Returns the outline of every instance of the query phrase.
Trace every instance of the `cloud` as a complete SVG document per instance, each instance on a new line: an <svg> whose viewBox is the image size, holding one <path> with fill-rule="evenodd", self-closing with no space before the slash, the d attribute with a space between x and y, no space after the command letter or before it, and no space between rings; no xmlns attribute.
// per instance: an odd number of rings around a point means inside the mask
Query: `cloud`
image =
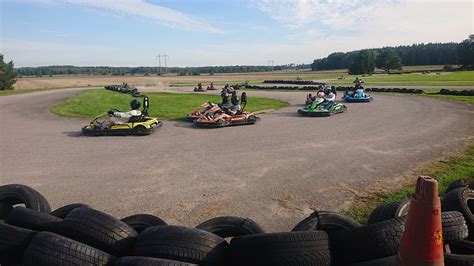
<svg viewBox="0 0 474 266"><path fill-rule="evenodd" d="M314 22L318 22L336 28L352 25L357 19L369 14L377 5L394 2L391 0L385 1L377 0L370 2L366 0L258 0L256 3L257 8L271 16L275 20L292 27L299 27Z"/></svg>
<svg viewBox="0 0 474 266"><path fill-rule="evenodd" d="M149 3L144 0L20 0L23 2L42 4L53 4L64 3L84 7L90 9L92 8L101 11L106 11L111 15L120 16L127 16L138 17L148 19L169 27L190 31L199 32L203 32L217 34L223 33L223 30L213 26L201 19L191 15L172 9Z"/></svg>

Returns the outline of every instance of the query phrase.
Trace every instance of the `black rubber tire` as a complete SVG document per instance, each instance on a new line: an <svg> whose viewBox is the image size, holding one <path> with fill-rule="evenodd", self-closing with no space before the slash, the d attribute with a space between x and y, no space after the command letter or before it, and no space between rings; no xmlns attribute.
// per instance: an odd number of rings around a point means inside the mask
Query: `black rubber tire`
<svg viewBox="0 0 474 266"><path fill-rule="evenodd" d="M51 215L34 210L21 207L15 207L10 213L6 220L7 223L13 225L38 231L45 231L56 232L59 224L62 220L62 219Z"/></svg>
<svg viewBox="0 0 474 266"><path fill-rule="evenodd" d="M449 184L445 191L446 194L451 191L458 188L465 187L469 187L470 182L474 182L473 181L472 179L464 178L463 179L459 179L454 181Z"/></svg>
<svg viewBox="0 0 474 266"><path fill-rule="evenodd" d="M2 219L8 216L8 215L13 208L11 205L3 202L0 202L0 219Z"/></svg>
<svg viewBox="0 0 474 266"><path fill-rule="evenodd" d="M446 254L445 252L444 257L445 266L473 266L474 264L474 255L452 254Z"/></svg>
<svg viewBox="0 0 474 266"><path fill-rule="evenodd" d="M59 208L51 212L50 215L56 216L56 217L64 219L70 212L76 208L83 207L89 207L88 205L80 203L72 203Z"/></svg>
<svg viewBox="0 0 474 266"><path fill-rule="evenodd" d="M214 234L199 229L170 225L162 225L148 228L140 234L135 244L134 255L141 256L162 258L181 261L203 265L227 265L226 261L228 256L228 243L222 238Z"/></svg>
<svg viewBox="0 0 474 266"><path fill-rule="evenodd" d="M410 200L400 200L385 204L382 204L375 208L369 216L367 224L372 224L399 217L407 215L410 203Z"/></svg>
<svg viewBox="0 0 474 266"><path fill-rule="evenodd" d="M469 234L464 217L463 217L462 213L455 211L450 211L448 212L442 212L442 226L443 240L445 244L447 244L453 241L465 239Z"/></svg>
<svg viewBox="0 0 474 266"><path fill-rule="evenodd" d="M258 234L262 234L266 232L254 221L248 218L244 218L232 216L224 216L210 219L196 226L196 228L213 233L223 238L240 236Z"/></svg>
<svg viewBox="0 0 474 266"><path fill-rule="evenodd" d="M24 252L23 263L26 266L38 266L71 265L105 265L111 263L115 258L107 253L87 245L59 235L48 232L39 232L32 240Z"/></svg>
<svg viewBox="0 0 474 266"><path fill-rule="evenodd" d="M142 257L138 256L135 256L131 257L123 257L116 260L112 265L115 266L140 266L144 265L149 266L199 266L196 264L194 264L172 260L162 259L158 258Z"/></svg>
<svg viewBox="0 0 474 266"><path fill-rule="evenodd" d="M335 260L336 265L360 262L396 255L404 230L404 226L406 221L406 217L400 217L377 223L343 231L335 232L331 235L332 256Z"/></svg>
<svg viewBox="0 0 474 266"><path fill-rule="evenodd" d="M0 222L0 265L15 265L21 263L21 257L22 259L24 249L25 249L37 232L31 230L18 227L6 224L7 223Z"/></svg>
<svg viewBox="0 0 474 266"><path fill-rule="evenodd" d="M50 206L48 202L43 195L42 195L37 191L27 186L18 184L11 184L7 185L0 186L0 202L12 206L18 204L24 204L26 208L36 210L41 212L50 213Z"/></svg>
<svg viewBox="0 0 474 266"><path fill-rule="evenodd" d="M329 247L328 234L323 231L302 231L298 232L272 233L266 234L252 235L236 237L231 240L232 261L237 265L273 265L309 265L318 266L331 264L331 257Z"/></svg>
<svg viewBox="0 0 474 266"><path fill-rule="evenodd" d="M146 128L143 126L139 125L133 128L133 134L139 136L147 135L146 134Z"/></svg>
<svg viewBox="0 0 474 266"><path fill-rule="evenodd" d="M347 266L395 266L396 264L397 255L393 255L395 256L391 256L377 259L373 260L367 261L351 264L347 264Z"/></svg>
<svg viewBox="0 0 474 266"><path fill-rule="evenodd" d="M470 255L474 254L474 243L473 241L465 240L457 240L459 241L454 241L449 244L450 249L452 253L457 254L463 254Z"/></svg>
<svg viewBox="0 0 474 266"><path fill-rule="evenodd" d="M469 234L468 239L472 241L474 240L474 190L469 188L462 187L453 190L446 194L441 203L442 211L458 211L462 213L466 221L466 224L468 228Z"/></svg>
<svg viewBox="0 0 474 266"><path fill-rule="evenodd" d="M116 256L121 256L129 254L137 236L137 232L125 223L105 213L90 208L80 207L71 211L63 220L59 227L61 234L107 252Z"/></svg>
<svg viewBox="0 0 474 266"><path fill-rule="evenodd" d="M153 215L147 214L135 214L137 215L132 215L121 219L121 221L127 224L134 229L139 233L140 233L146 229L146 228L159 225L168 225L165 221L160 218Z"/></svg>
<svg viewBox="0 0 474 266"><path fill-rule="evenodd" d="M320 230L325 231L331 236L333 232L337 232L337 231L353 229L361 226L360 224L350 218L338 213L329 211L316 211L308 217L299 222L291 231L311 231Z"/></svg>

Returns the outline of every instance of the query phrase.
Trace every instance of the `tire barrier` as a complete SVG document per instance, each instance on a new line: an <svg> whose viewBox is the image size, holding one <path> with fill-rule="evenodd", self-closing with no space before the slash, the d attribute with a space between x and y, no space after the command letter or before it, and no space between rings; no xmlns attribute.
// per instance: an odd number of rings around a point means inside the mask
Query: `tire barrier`
<svg viewBox="0 0 474 266"><path fill-rule="evenodd" d="M268 86L248 85L243 85L242 87L246 89L266 90L312 90L316 91L320 89L319 88L318 86L305 86L301 87L295 86Z"/></svg>
<svg viewBox="0 0 474 266"><path fill-rule="evenodd" d="M316 82L308 80L264 80L263 83L280 84L286 84L305 85L319 85L324 84L320 82Z"/></svg>
<svg viewBox="0 0 474 266"><path fill-rule="evenodd" d="M438 94L445 95L464 96L474 96L474 90L457 90L441 89L438 93Z"/></svg>
<svg viewBox="0 0 474 266"><path fill-rule="evenodd" d="M251 219L232 216L217 217L202 222L194 228L167 224L162 218L147 214L138 214L119 219L81 203L71 203L49 213L49 204L38 191L23 185L0 185L0 204L6 207L0 222L0 265L187 265L357 265L361 266L376 265L395 265L396 256L405 227L408 205L405 200L380 205L370 216L368 225L361 225L350 218L332 211L316 211L296 224L290 232L266 233L263 228ZM442 226L445 249L445 265L472 265L474 242L465 237L474 233L470 224L473 190L468 187L469 182L464 180L461 186L450 190L443 199Z"/></svg>
<svg viewBox="0 0 474 266"><path fill-rule="evenodd" d="M136 87L129 87L127 83L120 85L108 85L104 87L107 91L108 90L129 94L134 97L138 97L142 96L141 94Z"/></svg>

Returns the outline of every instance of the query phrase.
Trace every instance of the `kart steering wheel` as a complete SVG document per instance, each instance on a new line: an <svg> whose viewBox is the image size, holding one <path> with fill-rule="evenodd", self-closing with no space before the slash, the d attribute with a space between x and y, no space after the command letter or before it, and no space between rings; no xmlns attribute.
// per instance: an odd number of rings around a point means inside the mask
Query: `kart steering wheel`
<svg viewBox="0 0 474 266"><path fill-rule="evenodd" d="M108 116L113 116L113 113L116 112L121 112L117 109L111 109L108 111L106 112L110 115ZM112 115L111 113L112 111Z"/></svg>

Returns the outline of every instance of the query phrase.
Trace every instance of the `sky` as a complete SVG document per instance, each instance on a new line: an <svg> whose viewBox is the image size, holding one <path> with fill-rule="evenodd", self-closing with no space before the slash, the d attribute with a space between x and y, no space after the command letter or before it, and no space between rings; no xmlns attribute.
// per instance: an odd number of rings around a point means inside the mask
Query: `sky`
<svg viewBox="0 0 474 266"><path fill-rule="evenodd" d="M345 52L359 49L433 42L460 42L474 32L474 0L0 0L0 53L4 54L6 60L13 60L16 67L52 65L103 66L158 66L157 54L168 54L167 66L256 65L268 65L271 59L274 65L310 63L315 59L324 57L333 52Z"/></svg>

